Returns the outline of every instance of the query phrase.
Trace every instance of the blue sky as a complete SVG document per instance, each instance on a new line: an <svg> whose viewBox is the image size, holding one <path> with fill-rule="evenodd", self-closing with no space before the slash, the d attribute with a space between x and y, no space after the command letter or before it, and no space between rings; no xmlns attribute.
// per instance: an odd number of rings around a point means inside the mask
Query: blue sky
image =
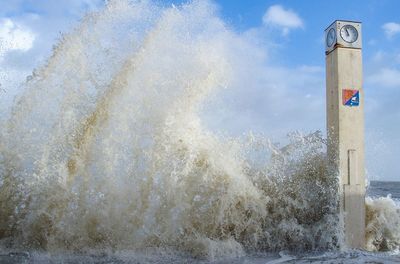
<svg viewBox="0 0 400 264"><path fill-rule="evenodd" d="M364 86L366 97L366 143L368 175L370 179L391 180L399 180L400 140L400 51L400 1L393 0L323 1L266 0L240 1L217 0L218 14L230 29L257 42L267 55L264 62L265 76L259 80L266 84L254 84L254 90L246 90L246 98L226 107L227 111L219 113L220 117L210 121L216 126L223 119L226 127L233 134L239 134L250 129L264 132L270 137L279 139L289 132L295 130L307 132L318 130L325 131L325 59L323 39L324 29L336 19L356 20L363 22L363 44ZM6 112L14 95L18 93L18 86L33 69L44 63L63 32L68 32L86 12L100 8L105 5L103 0L0 0L0 111ZM274 100L283 100L286 108L273 108ZM177 5L186 1L158 1L166 6ZM269 96L275 91L279 91L279 95ZM273 90L263 89L264 86L273 87Z"/></svg>

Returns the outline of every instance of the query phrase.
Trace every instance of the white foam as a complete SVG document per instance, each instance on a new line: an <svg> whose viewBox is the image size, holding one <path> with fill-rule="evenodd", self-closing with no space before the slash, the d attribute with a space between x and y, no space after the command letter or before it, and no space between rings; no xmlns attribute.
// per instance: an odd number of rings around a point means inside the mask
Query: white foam
<svg viewBox="0 0 400 264"><path fill-rule="evenodd" d="M390 250L392 251L399 250L400 242L400 207L389 195L388 197L372 198L368 197L366 200L367 216L367 227L366 231L367 245L368 250L378 251L381 250Z"/></svg>

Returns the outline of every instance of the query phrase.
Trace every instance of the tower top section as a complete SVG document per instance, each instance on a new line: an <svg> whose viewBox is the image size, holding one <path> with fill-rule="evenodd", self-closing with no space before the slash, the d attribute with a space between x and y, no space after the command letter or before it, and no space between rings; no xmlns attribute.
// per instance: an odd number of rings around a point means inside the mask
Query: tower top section
<svg viewBox="0 0 400 264"><path fill-rule="evenodd" d="M335 20L325 31L325 49L327 54L334 50L334 49L338 47L347 48L362 49L362 39L361 22L350 21L342 20Z"/></svg>

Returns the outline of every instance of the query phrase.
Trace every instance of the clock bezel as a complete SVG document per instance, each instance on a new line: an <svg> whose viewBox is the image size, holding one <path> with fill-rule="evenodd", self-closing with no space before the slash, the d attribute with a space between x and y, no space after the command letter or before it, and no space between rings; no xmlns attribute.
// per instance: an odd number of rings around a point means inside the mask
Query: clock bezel
<svg viewBox="0 0 400 264"><path fill-rule="evenodd" d="M336 35L337 35L335 28L330 28L326 36L326 43L329 48L333 46L335 43L337 39ZM333 43L329 43L329 37L331 32L333 32L334 39L333 37L332 42Z"/></svg>
<svg viewBox="0 0 400 264"><path fill-rule="evenodd" d="M351 44L352 43L356 42L357 41L359 37L359 33L356 27L350 24L347 24L343 25L340 29L340 36L343 40L344 41ZM356 36L354 40L350 41L346 40L342 33L342 30L345 28L351 28L355 30L356 34Z"/></svg>

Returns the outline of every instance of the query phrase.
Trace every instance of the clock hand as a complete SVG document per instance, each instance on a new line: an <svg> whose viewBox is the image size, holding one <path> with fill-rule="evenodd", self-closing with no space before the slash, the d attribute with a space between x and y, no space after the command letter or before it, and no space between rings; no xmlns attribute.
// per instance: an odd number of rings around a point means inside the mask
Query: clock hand
<svg viewBox="0 0 400 264"><path fill-rule="evenodd" d="M350 36L348 29L346 27L345 31L346 29L347 36Z"/></svg>

